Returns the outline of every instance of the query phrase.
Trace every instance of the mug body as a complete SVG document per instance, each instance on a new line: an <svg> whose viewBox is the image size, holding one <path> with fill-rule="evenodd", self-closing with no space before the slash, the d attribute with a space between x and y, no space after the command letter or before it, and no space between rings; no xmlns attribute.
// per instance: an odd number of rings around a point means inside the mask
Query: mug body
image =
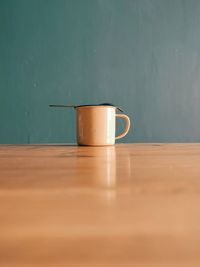
<svg viewBox="0 0 200 267"><path fill-rule="evenodd" d="M76 108L77 116L77 142L79 145L98 146L113 145L115 142L115 118L116 108L112 106L94 106L80 106Z"/></svg>

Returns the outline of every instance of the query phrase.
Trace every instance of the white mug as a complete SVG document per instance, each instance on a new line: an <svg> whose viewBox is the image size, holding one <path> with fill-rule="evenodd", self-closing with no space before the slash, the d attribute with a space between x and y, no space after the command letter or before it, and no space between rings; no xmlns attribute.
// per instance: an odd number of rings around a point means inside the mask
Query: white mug
<svg viewBox="0 0 200 267"><path fill-rule="evenodd" d="M114 145L116 140L124 137L128 133L130 126L130 120L128 116L124 114L117 114L116 112L117 108L115 106L101 105L87 105L83 106L76 106L77 116L77 143L80 145L95 146L99 146ZM125 119L126 123L124 131L119 135L115 137L116 125L116 118L121 118Z"/></svg>

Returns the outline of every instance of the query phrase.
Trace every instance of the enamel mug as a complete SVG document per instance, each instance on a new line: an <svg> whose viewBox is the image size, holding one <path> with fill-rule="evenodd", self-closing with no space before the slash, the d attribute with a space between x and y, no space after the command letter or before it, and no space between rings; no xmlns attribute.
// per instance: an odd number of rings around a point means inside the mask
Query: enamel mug
<svg viewBox="0 0 200 267"><path fill-rule="evenodd" d="M120 108L108 103L96 105L81 105L77 106L73 105L50 105L50 107L63 107L74 108L76 111L77 137L77 141L78 145L95 146L101 146L114 145L116 140L124 137L128 133L130 126L130 120L128 116L122 113L118 114L116 111L118 110L124 112ZM125 128L123 132L116 137L116 119L121 118L125 120Z"/></svg>
<svg viewBox="0 0 200 267"><path fill-rule="evenodd" d="M77 143L80 145L95 146L99 146L114 145L116 140L124 137L128 133L130 126L130 120L128 116L124 114L117 114L116 112L117 108L115 106L101 105L87 105L83 106L76 106L77 126ZM115 137L116 131L116 118L121 118L125 120L126 123L124 131L119 135Z"/></svg>

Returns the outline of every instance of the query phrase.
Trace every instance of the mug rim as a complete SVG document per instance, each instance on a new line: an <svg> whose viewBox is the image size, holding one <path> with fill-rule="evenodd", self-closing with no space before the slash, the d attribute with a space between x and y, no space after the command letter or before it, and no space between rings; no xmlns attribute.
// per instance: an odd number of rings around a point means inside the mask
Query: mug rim
<svg viewBox="0 0 200 267"><path fill-rule="evenodd" d="M80 106L76 106L75 108L79 108L90 107L96 107L94 108L98 107L103 108L101 107L106 108L104 107L109 108L115 108L116 110L117 107L109 105L78 105Z"/></svg>

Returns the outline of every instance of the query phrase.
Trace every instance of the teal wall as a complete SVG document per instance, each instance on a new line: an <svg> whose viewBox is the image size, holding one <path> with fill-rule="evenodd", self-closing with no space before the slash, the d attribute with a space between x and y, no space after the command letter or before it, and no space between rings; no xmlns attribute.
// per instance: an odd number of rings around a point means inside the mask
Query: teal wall
<svg viewBox="0 0 200 267"><path fill-rule="evenodd" d="M131 118L133 126L127 136L121 142L193 142L200 141L200 0L0 0L0 143L59 143L75 141L75 111L62 109L54 110L48 108L48 104L78 104L111 102L122 107Z"/></svg>

